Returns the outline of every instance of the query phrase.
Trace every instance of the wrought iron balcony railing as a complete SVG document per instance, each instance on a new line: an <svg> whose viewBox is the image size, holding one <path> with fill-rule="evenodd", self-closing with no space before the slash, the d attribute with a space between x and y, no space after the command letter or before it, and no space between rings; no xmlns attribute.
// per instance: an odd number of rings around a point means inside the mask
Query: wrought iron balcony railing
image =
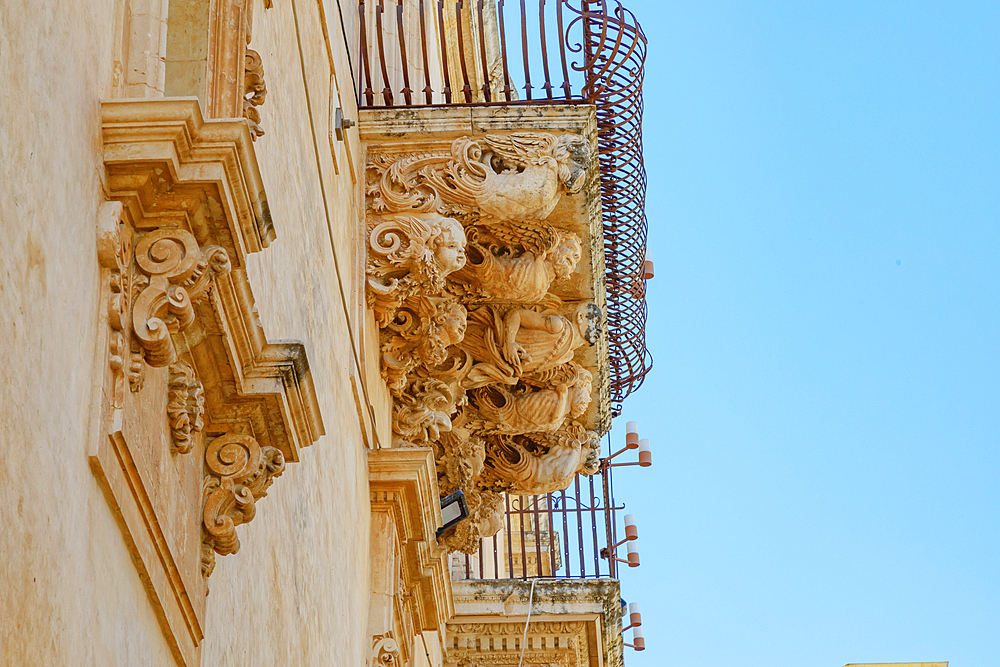
<svg viewBox="0 0 1000 667"><path fill-rule="evenodd" d="M647 227L644 207L646 179L642 155L642 86L646 39L634 15L617 1L601 0L360 0L360 107L473 106L535 104L590 104L596 108L604 244L610 362L611 398L618 412L623 399L640 386L653 363L645 345L646 304L643 268L646 252Z"/></svg>

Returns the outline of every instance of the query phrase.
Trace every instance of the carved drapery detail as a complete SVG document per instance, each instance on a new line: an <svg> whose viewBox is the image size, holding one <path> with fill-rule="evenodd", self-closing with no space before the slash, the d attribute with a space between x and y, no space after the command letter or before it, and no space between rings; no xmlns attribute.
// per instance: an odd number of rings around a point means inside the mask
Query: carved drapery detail
<svg viewBox="0 0 1000 667"><path fill-rule="evenodd" d="M204 508L203 514L204 542L202 570L205 577L209 576L214 568L214 557L211 552L225 555L238 552L240 544L235 527L253 519L256 511L255 502L266 495L266 491L276 477L283 473L285 465L283 454L275 447L261 447L252 436L228 434L214 439L206 448L205 459L207 474L203 486Z"/></svg>
<svg viewBox="0 0 1000 667"><path fill-rule="evenodd" d="M562 198L580 193L587 178L591 145L579 135L532 132L451 138L446 146L418 152L370 153L366 171L368 255L368 301L380 330L381 373L393 397L392 422L394 447L434 447L441 494L463 489L472 516L441 536L450 549L474 552L480 538L495 534L503 524L503 493L533 494L565 488L577 473L594 473L597 435L582 424L594 394L594 371L581 365L581 352L602 339L601 309L589 299L566 301L553 290L582 279L578 274L585 252L578 230L553 214Z"/></svg>
<svg viewBox="0 0 1000 667"><path fill-rule="evenodd" d="M375 667L397 667L401 664L398 644L391 632L373 636L373 644L371 656L371 664Z"/></svg>

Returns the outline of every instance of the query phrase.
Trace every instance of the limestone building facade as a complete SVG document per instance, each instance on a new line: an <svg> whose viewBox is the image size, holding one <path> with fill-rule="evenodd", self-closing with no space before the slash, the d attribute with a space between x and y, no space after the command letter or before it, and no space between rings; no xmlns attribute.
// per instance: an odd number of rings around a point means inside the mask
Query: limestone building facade
<svg viewBox="0 0 1000 667"><path fill-rule="evenodd" d="M599 439L645 372L642 194L629 184L641 168L641 98L614 99L599 75L609 47L590 38L612 27L633 40L616 63L638 58L641 32L625 13L560 0L538 15L542 51L524 49L524 68L536 67L536 89L512 84L515 42L503 3L406 0L13 0L0 6L0 61L9 77L0 101L0 335L0 432L6 459L0 491L0 665L405 665L409 667L622 664L621 609L613 576L559 581L555 557L536 538L539 582L501 548L491 581L459 574L453 559L480 552L483 539L528 544L520 518L511 528L510 498L551 494L603 469ZM458 491L469 516L447 528L441 502ZM573 29L583 36L580 65L565 54ZM548 56L566 72L537 83ZM639 114L610 121L621 107Z"/></svg>

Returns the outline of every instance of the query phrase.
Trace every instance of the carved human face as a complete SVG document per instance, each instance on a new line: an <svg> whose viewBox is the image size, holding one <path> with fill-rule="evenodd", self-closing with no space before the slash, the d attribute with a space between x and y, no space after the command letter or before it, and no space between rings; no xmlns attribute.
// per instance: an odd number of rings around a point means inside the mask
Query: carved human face
<svg viewBox="0 0 1000 667"><path fill-rule="evenodd" d="M589 371L583 370L571 390L571 405L570 416L576 418L580 417L585 413L591 402L592 398L592 375Z"/></svg>
<svg viewBox="0 0 1000 667"><path fill-rule="evenodd" d="M466 240L464 229L455 219L445 218L442 222L442 232L438 237L434 253L435 257L435 262L438 266L442 275L447 275L462 268L466 263L466 256L465 252Z"/></svg>
<svg viewBox="0 0 1000 667"><path fill-rule="evenodd" d="M581 259L582 253L582 247L578 238L574 235L570 236L566 236L551 252L549 257L556 275L559 279L566 279L572 274Z"/></svg>
<svg viewBox="0 0 1000 667"><path fill-rule="evenodd" d="M441 322L441 327L442 341L446 346L457 345L463 341L466 330L466 319L463 313L453 312Z"/></svg>
<svg viewBox="0 0 1000 667"><path fill-rule="evenodd" d="M576 135L562 135L560 139L559 152L563 154L561 158L560 177L567 194L575 194L580 192L585 184L588 166L590 161L590 146L584 138Z"/></svg>

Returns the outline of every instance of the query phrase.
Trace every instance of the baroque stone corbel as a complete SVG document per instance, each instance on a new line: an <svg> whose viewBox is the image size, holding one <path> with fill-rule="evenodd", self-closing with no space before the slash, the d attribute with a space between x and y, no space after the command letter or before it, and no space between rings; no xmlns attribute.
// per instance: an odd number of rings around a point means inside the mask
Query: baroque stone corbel
<svg viewBox="0 0 1000 667"><path fill-rule="evenodd" d="M261 447L252 436L229 434L214 439L206 448L205 457L207 472L203 488L204 503L203 520L205 535L203 542L202 574L207 577L214 570L214 553L225 555L238 552L240 544L235 527L253 519L256 511L255 502L266 495L266 491L276 477L284 472L285 462L281 451L274 447Z"/></svg>
<svg viewBox="0 0 1000 667"><path fill-rule="evenodd" d="M398 667L401 663L398 643L393 637L391 632L373 636L373 644L371 658L371 664L375 667Z"/></svg>
<svg viewBox="0 0 1000 667"><path fill-rule="evenodd" d="M135 246L135 263L139 271L138 282L142 287L131 308L133 332L138 343L142 348L145 360L153 367L161 367L172 363L176 356L172 336L182 331L192 324L195 318L194 303L205 297L214 278L228 273L232 266L225 248L214 246L200 249L194 235L185 230L166 228L152 231L142 237Z"/></svg>

